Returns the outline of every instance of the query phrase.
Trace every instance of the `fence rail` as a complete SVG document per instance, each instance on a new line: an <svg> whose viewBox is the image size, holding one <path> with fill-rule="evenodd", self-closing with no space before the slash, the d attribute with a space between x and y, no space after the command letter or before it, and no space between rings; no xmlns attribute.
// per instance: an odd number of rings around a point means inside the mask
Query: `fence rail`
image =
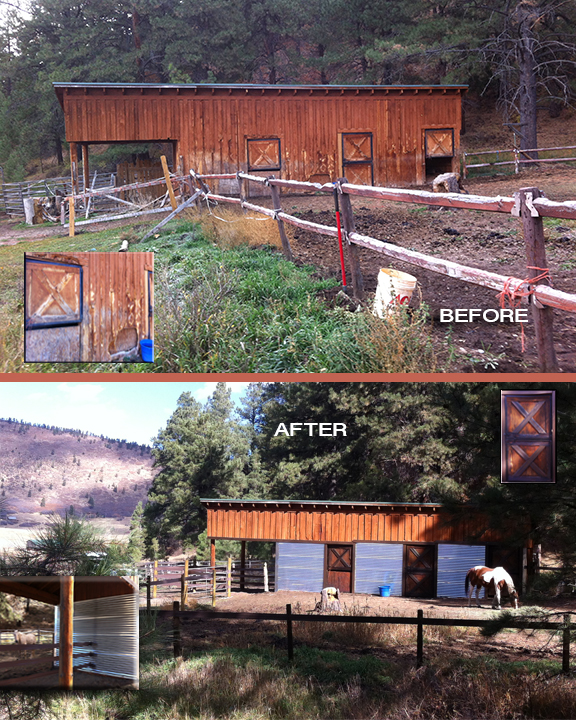
<svg viewBox="0 0 576 720"><path fill-rule="evenodd" d="M521 166L525 164L536 163L576 162L576 155L563 157L534 158L532 154L535 153L572 151L576 150L576 146L563 146L559 147L524 149L514 148L503 150L493 150L474 152L464 152L462 156L462 174L465 179L468 175L468 171L472 169L490 167L500 167L508 165L514 165L515 173L518 174ZM496 160L477 163L469 163L467 158L474 157L490 156L496 156ZM511 159L500 160L501 156L510 158Z"/></svg>
<svg viewBox="0 0 576 720"><path fill-rule="evenodd" d="M539 365L542 372L555 372L559 370L554 347L552 308L576 314L576 295L555 289L551 285L546 257L542 217L548 217L576 219L576 201L556 202L543 198L538 188L524 188L512 197L465 195L454 193L433 193L426 191L365 186L350 184L343 177L335 183L324 184L288 181L271 177L265 178L237 172L240 198L212 193L204 181L209 178L191 171L190 176L208 200L236 204L246 209L274 218L277 222L285 256L292 260L292 251L284 230L284 222L323 235L338 237L339 229L335 226L328 226L303 220L281 210L278 189L284 187L326 193L337 193L340 199L343 224L343 235L346 242L354 295L361 300L365 295L357 245L413 265L469 283L500 291L502 307L506 299L512 303L522 300L530 303L535 330ZM501 275L417 252L355 232L355 221L350 196L464 209L505 213L521 218L526 252L526 278ZM248 181L269 187L274 205L273 210L244 200L247 195L245 185ZM232 175L221 175L211 179L230 179Z"/></svg>
<svg viewBox="0 0 576 720"><path fill-rule="evenodd" d="M425 626L469 627L483 628L492 623L492 620L478 620L463 618L424 618L422 609L417 610L417 617L394 617L370 616L293 614L291 604L286 604L286 614L270 613L187 611L180 610L178 601L174 601L172 610L159 610L154 614L159 618L172 618L173 631L174 657L182 656L180 624L181 618L201 620L245 620L286 622L289 660L293 660L293 622L361 623L415 625L417 629L417 668L423 665L423 630ZM557 632L562 631L562 669L565 674L570 673L570 656L571 630L575 627L571 622L571 613L565 613L562 622L519 620L510 619L504 627L512 629L553 630Z"/></svg>

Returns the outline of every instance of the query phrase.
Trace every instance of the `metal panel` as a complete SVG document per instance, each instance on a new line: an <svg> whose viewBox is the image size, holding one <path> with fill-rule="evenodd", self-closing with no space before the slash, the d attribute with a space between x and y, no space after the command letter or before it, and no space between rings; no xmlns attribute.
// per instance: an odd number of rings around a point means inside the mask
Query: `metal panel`
<svg viewBox="0 0 576 720"><path fill-rule="evenodd" d="M391 585L391 596L402 596L403 545L394 543L357 543L356 548L355 579L355 593L378 594L380 585Z"/></svg>
<svg viewBox="0 0 576 720"><path fill-rule="evenodd" d="M137 682L139 666L139 621L138 594L132 594L74 602L74 630L73 634L74 654L80 655L73 660L74 668L89 662L95 666L82 668L87 672L131 679ZM55 606L55 643L59 643L59 607ZM78 644L89 641L96 644L90 647L78 647Z"/></svg>
<svg viewBox="0 0 576 720"><path fill-rule="evenodd" d="M322 590L324 578L324 545L307 543L277 543L276 555L277 579L277 590L293 590L318 592Z"/></svg>
<svg viewBox="0 0 576 720"><path fill-rule="evenodd" d="M485 565L485 558L486 550L484 546L438 544L437 596L459 598L466 597L465 588L465 578L468 570L477 565ZM482 591L481 597L485 596Z"/></svg>

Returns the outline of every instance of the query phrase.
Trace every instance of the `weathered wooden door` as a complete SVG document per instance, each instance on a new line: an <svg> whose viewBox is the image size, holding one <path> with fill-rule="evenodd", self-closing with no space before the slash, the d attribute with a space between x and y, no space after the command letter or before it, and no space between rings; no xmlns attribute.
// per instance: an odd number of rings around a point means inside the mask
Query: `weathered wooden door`
<svg viewBox="0 0 576 720"><path fill-rule="evenodd" d="M436 596L436 565L437 550L435 545L404 545L404 551L403 596L408 597L430 598Z"/></svg>
<svg viewBox="0 0 576 720"><path fill-rule="evenodd" d="M501 391L502 449L502 482L508 483L519 482L555 482L555 391Z"/></svg>
<svg viewBox="0 0 576 720"><path fill-rule="evenodd" d="M331 586L337 588L342 592L348 593L352 592L353 551L353 545L328 545L327 550L327 561L326 586Z"/></svg>
<svg viewBox="0 0 576 720"><path fill-rule="evenodd" d="M25 258L25 361L30 362L72 362L81 360L80 345L80 325L82 318L82 268L78 265Z"/></svg>
<svg viewBox="0 0 576 720"><path fill-rule="evenodd" d="M447 129L431 129L425 130L425 155L427 159L432 158L450 158L454 156L454 131L451 127Z"/></svg>
<svg viewBox="0 0 576 720"><path fill-rule="evenodd" d="M486 566L491 568L502 567L510 574L513 580L516 590L520 593L522 589L522 571L523 549L516 547L508 547L500 545L490 545L486 547ZM505 588L502 595L507 598L507 591Z"/></svg>
<svg viewBox="0 0 576 720"><path fill-rule="evenodd" d="M373 138L372 133L366 132L361 133L341 133L341 142L342 172L350 183L355 184L373 185Z"/></svg>

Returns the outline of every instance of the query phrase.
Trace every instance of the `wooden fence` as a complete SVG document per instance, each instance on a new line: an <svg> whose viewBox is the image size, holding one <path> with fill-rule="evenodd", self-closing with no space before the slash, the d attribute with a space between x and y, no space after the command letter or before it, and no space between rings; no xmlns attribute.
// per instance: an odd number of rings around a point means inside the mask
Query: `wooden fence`
<svg viewBox="0 0 576 720"><path fill-rule="evenodd" d="M174 601L172 610L164 610L156 611L156 618L172 618L174 657L182 657L181 626L181 619L212 620L245 620L286 622L288 654L289 659L293 661L293 622L361 623L415 625L417 629L416 667L423 666L424 626L471 627L483 628L490 624L492 620L476 620L460 618L424 618L422 609L417 610L417 617L399 617L293 614L291 604L286 604L286 614L262 613L191 611L180 610L179 601ZM564 674L570 674L570 656L571 632L576 626L571 623L571 612L563 615L563 622L511 620L506 623L505 628L509 629L553 630L562 633L562 670Z"/></svg>
<svg viewBox="0 0 576 720"><path fill-rule="evenodd" d="M274 218L277 222L285 256L292 260L292 252L284 227L285 222L305 230L334 238L338 238L338 228L308 221L283 212L280 205L280 190L338 194L343 222L343 234L348 252L348 263L351 269L352 287L355 297L363 300L364 288L357 247L363 247L395 259L472 284L499 291L502 305L507 298L512 303L522 299L530 301L535 329L538 358L541 372L558 372L558 367L553 339L553 308L576 314L576 295L554 289L551 284L546 257L542 217L576 219L576 201L555 202L545 198L537 188L523 188L512 197L495 197L447 193L436 193L419 190L387 188L349 184L344 177L334 183L323 184L259 177L245 173L213 175L198 175L191 170L191 177L208 200L239 205L243 208ZM372 198L389 201L422 204L430 206L504 213L521 218L526 252L526 275L524 279L502 275L431 256L357 233L351 201L351 197ZM246 185L249 181L268 188L272 197L273 209L262 207L246 201ZM239 198L212 193L204 181L212 179L230 179L237 178L239 185Z"/></svg>
<svg viewBox="0 0 576 720"><path fill-rule="evenodd" d="M53 634L49 633L52 637L52 642L23 645L14 643L12 644L0 644L0 657L4 654L16 654L20 655L35 650L39 650L50 651L50 654L42 654L36 657L31 657L16 661L12 659L8 661L0 662L0 677L2 672L7 670L12 672L16 668L25 668L50 662L52 669L59 656L55 654L61 645L53 642ZM72 658L90 658L96 655L96 651L92 650L88 653L84 652L73 654ZM97 643L91 642L83 642L81 643L74 643L74 648L95 647ZM18 678L12 677L8 679L0 680L0 686L9 686L15 683ZM74 665L75 669L80 669L94 666L93 662L91 660L80 665Z"/></svg>
<svg viewBox="0 0 576 720"><path fill-rule="evenodd" d="M521 167L527 164L538 163L576 162L576 153L569 157L565 151L576 151L576 146L565 146L561 147L541 148L522 150L518 148L514 148L505 150L493 150L474 152L464 152L462 156L462 174L465 179L467 177L470 169L483 168L494 168L513 165L515 173L518 174ZM490 156L494 159L484 161L477 163L470 163L468 158L477 158ZM565 156L557 157L541 157L541 153L549 153L552 152L558 152ZM538 153L539 157L535 158L533 153Z"/></svg>
<svg viewBox="0 0 576 720"><path fill-rule="evenodd" d="M229 558L227 563L214 566L203 564L193 565L186 561L180 564L148 563L145 572L146 601L147 609L151 608L153 600L158 599L160 595L171 596L179 594L182 607L185 607L190 599L210 598L214 606L217 597L230 597L233 591L248 592L267 592L274 588L273 573L269 573L268 564L260 561L248 560L244 566L240 563Z"/></svg>

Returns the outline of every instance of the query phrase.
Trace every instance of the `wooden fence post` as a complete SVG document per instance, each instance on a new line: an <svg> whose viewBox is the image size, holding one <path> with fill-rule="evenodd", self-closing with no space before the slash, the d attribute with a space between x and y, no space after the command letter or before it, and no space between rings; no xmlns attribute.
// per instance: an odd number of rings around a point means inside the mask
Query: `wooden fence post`
<svg viewBox="0 0 576 720"><path fill-rule="evenodd" d="M62 576L60 579L60 599L59 608L60 628L59 651L59 687L62 689L72 689L73 685L73 614L74 592L74 576Z"/></svg>
<svg viewBox="0 0 576 720"><path fill-rule="evenodd" d="M571 642L570 633L571 631L570 614L565 614L564 616L563 645L562 672L567 675L570 673L570 640Z"/></svg>
<svg viewBox="0 0 576 720"><path fill-rule="evenodd" d="M264 584L264 592L269 592L268 568L266 561L263 566Z"/></svg>
<svg viewBox="0 0 576 720"><path fill-rule="evenodd" d="M342 190L342 184L347 182L346 178L341 178L337 180L337 190L340 194L340 204L345 236L349 266L351 270L353 294L357 299L362 300L364 297L364 288L358 253L358 247L354 244L350 243L349 234L355 231L355 224L352 206L349 195Z"/></svg>
<svg viewBox="0 0 576 720"><path fill-rule="evenodd" d="M419 609L417 613L417 668L422 667L423 663L423 610Z"/></svg>
<svg viewBox="0 0 576 720"><path fill-rule="evenodd" d="M153 578L154 582L157 582L158 576L158 561L156 560L154 561ZM155 599L157 595L157 585L153 585L153 598Z"/></svg>
<svg viewBox="0 0 576 720"><path fill-rule="evenodd" d="M242 540L241 543L240 573L240 590L241 592L245 590L245 577L246 555L246 541Z"/></svg>
<svg viewBox="0 0 576 720"><path fill-rule="evenodd" d="M212 582L212 607L216 607L216 595L217 585L216 566L214 565L212 569L213 573Z"/></svg>
<svg viewBox="0 0 576 720"><path fill-rule="evenodd" d="M75 202L74 197L70 197L69 202L69 237L75 237Z"/></svg>
<svg viewBox="0 0 576 720"><path fill-rule="evenodd" d="M282 244L283 253L287 260L293 261L293 255L288 237L286 233L283 221L276 215L276 219ZM273 202L273 208L276 214L281 212L280 197L278 188L270 183L269 181L274 179L274 176L270 176L267 180L267 184L270 190Z"/></svg>
<svg viewBox="0 0 576 720"><path fill-rule="evenodd" d="M547 267L542 216L533 208L532 200L540 197L541 193L538 188L522 188L519 193L520 197L521 214L526 252L528 278L542 274ZM546 372L558 372L558 364L554 348L553 329L553 311L551 307L543 307L531 297L532 314L535 330L538 357L541 371ZM544 278L537 283L550 286L549 278Z"/></svg>
<svg viewBox="0 0 576 720"><path fill-rule="evenodd" d="M174 210L178 207L173 187L168 168L166 157L163 154L160 159L161 159L162 168L163 170L167 188L169 194L172 210Z"/></svg>
<svg viewBox="0 0 576 720"><path fill-rule="evenodd" d="M286 604L287 626L287 635L288 657L289 661L293 661L293 631L291 613L292 615L292 609L291 604Z"/></svg>
<svg viewBox="0 0 576 720"><path fill-rule="evenodd" d="M246 181L240 175L240 171L238 171L236 175L239 188L239 195L241 202L242 209L244 214L248 211L243 207L243 203L247 200L246 185Z"/></svg>
<svg viewBox="0 0 576 720"><path fill-rule="evenodd" d="M183 588L183 596L181 600L183 609L187 608L188 596L188 580L187 580L189 573L189 559L186 557L184 565L184 574L182 584Z"/></svg>
<svg viewBox="0 0 576 720"><path fill-rule="evenodd" d="M232 573L232 560L230 556L228 556L227 563L227 597L231 597Z"/></svg>
<svg viewBox="0 0 576 720"><path fill-rule="evenodd" d="M182 656L181 633L180 628L180 617L175 613L179 613L179 601L175 600L177 601L173 601L173 643L174 657L177 658Z"/></svg>
<svg viewBox="0 0 576 720"><path fill-rule="evenodd" d="M149 576L148 575L146 583L147 603L146 608L147 606L147 614L150 615L151 613L151 577Z"/></svg>

